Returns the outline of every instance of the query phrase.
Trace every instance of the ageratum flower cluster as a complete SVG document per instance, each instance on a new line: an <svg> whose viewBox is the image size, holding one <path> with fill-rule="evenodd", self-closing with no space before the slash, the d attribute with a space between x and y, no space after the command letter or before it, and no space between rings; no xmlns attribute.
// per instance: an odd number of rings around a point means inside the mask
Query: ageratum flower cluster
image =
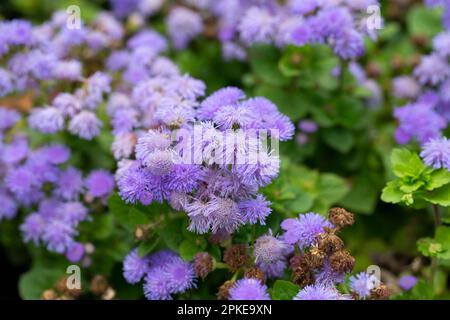
<svg viewBox="0 0 450 320"><path fill-rule="evenodd" d="M142 257L138 255L137 249L133 249L126 257L123 264L123 274L128 283L133 284L140 282L144 277L144 292L147 299L152 300L170 300L174 294L179 294L196 287L196 277L193 264L182 260L176 253L166 250L161 250L149 255Z"/></svg>
<svg viewBox="0 0 450 320"><path fill-rule="evenodd" d="M82 172L67 164L72 152L66 147L58 144L45 145L36 149L32 149L26 136L19 134L7 134L8 139L2 139L0 153L0 197L2 205L0 209L0 219L13 219L20 208L27 210L35 210L27 216L20 228L25 242L41 243L45 245L49 251L61 254L66 254L68 260L74 262L80 261L84 253L84 245L75 240L78 235L77 226L83 221L88 219L89 208L95 198L102 199L107 198L114 188L114 180L111 174L101 170L91 172L87 177L83 177ZM0 106L0 116L2 133L13 125L21 116L16 112Z"/></svg>
<svg viewBox="0 0 450 320"><path fill-rule="evenodd" d="M194 38L203 33L209 36L213 29L216 37L221 41L223 54L226 59L246 59L247 54L245 48L254 44L273 44L279 47L294 44L302 46L308 44L321 44L325 43L332 47L336 55L344 59L350 59L362 55L364 51L364 36L368 35L374 39L378 25L382 23L381 18L373 23L368 22L367 8L372 5L379 5L378 0L355 1L351 0L336 1L316 0L291 0L283 2L272 0L261 1L257 0L206 0L204 1L186 1L189 6L168 6L169 12L166 21L167 28L174 47L178 49L184 49ZM148 1L144 0L136 1L118 1L112 0L111 2L117 14L122 17L128 15L134 17L139 16L143 18L165 8L162 1Z"/></svg>
<svg viewBox="0 0 450 320"><path fill-rule="evenodd" d="M0 98L18 94L31 95L35 105L25 119L30 128L47 135L53 135L66 128L74 135L87 140L99 135L102 124L96 113L104 95L110 91L110 78L106 73L91 71L80 59L87 61L102 50L114 45L123 35L122 25L107 13L100 14L91 27L82 26L78 29L70 29L66 27L67 14L56 12L50 21L34 27L29 22L20 20L0 22L1 45L0 58L3 66L0 70ZM0 151L0 193L2 201L0 219L10 219L16 216L19 210L28 213L20 227L25 242L45 245L49 251L65 255L69 261L76 262L83 258L85 244L79 241L78 227L81 222L91 219L89 212L98 205L104 206L109 195L113 192L115 185L113 174L101 169L83 173L77 168L69 164L71 160L71 150L62 144L46 143L34 147L27 133L11 129L22 117L15 111L0 106L0 130L2 139ZM64 90L79 87L73 92ZM47 139L54 142L61 139Z"/></svg>
<svg viewBox="0 0 450 320"><path fill-rule="evenodd" d="M186 211L191 221L189 230L199 233L230 234L246 223L263 223L270 212L269 203L258 191L259 187L265 186L279 174L279 158L272 147L267 147L266 141L270 140L274 146L280 141L288 140L293 136L295 129L289 118L280 113L272 102L262 97L247 98L241 89L233 87L223 88L201 100L207 86L201 81L180 73L177 67L168 59L157 55L166 47L161 37L153 31L142 31L128 41L127 50L111 53L109 64L117 75L123 79L123 85L120 90L112 93L108 102L107 110L111 118L115 140L112 147L114 155L120 162L116 176L121 197L127 202L148 205L154 201L158 202L169 201L174 209ZM144 52L147 60L139 59ZM126 55L129 59L117 59Z"/></svg>
<svg viewBox="0 0 450 320"><path fill-rule="evenodd" d="M404 145L414 139L422 146L421 156L426 164L437 169L442 168L450 169L450 149L448 139L443 136L443 132L447 128L450 121L450 66L449 62L450 54L450 32L446 30L436 36L433 40L433 51L428 55L422 57L420 64L416 67L412 76L402 76L395 79L393 83L394 95L401 99L412 99L413 101L404 106L394 109L394 116L399 122L395 135L397 142ZM446 1L427 1L428 6L441 4L445 6L444 24L448 29L448 14L450 7Z"/></svg>

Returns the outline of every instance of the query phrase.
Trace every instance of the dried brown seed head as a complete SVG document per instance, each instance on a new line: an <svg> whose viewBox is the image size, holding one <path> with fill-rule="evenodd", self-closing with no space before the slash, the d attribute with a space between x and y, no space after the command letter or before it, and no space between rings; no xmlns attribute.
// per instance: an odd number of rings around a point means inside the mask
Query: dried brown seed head
<svg viewBox="0 0 450 320"><path fill-rule="evenodd" d="M341 274L344 273L350 273L353 269L355 263L355 259L350 255L348 251L344 250L343 250L333 253L330 257L330 262L332 270L336 272Z"/></svg>
<svg viewBox="0 0 450 320"><path fill-rule="evenodd" d="M385 284L381 283L380 285L373 289L372 288L371 294L371 298L375 300L386 300L390 298L391 292L390 290Z"/></svg>
<svg viewBox="0 0 450 320"><path fill-rule="evenodd" d="M197 276L203 279L205 279L208 274L213 270L213 258L206 252L200 252L195 255L194 260L194 266L195 272Z"/></svg>
<svg viewBox="0 0 450 320"><path fill-rule="evenodd" d="M323 233L319 239L318 244L318 250L321 251L327 255L330 255L335 252L340 251L344 248L344 243L341 238L340 238L336 235L333 233Z"/></svg>
<svg viewBox="0 0 450 320"><path fill-rule="evenodd" d="M90 284L90 289L93 295L99 296L104 294L107 290L109 285L107 280L106 277L105 277L101 275L97 275L93 277Z"/></svg>
<svg viewBox="0 0 450 320"><path fill-rule="evenodd" d="M265 280L265 275L263 271L257 267L253 267L248 269L247 269L244 274L244 277L247 278L254 278L260 280L263 284Z"/></svg>
<svg viewBox="0 0 450 320"><path fill-rule="evenodd" d="M227 264L232 272L234 272L243 267L246 265L250 258L248 254L248 250L247 245L243 244L238 244L232 246L226 250L223 257L223 261Z"/></svg>
<svg viewBox="0 0 450 320"><path fill-rule="evenodd" d="M329 219L331 222L336 228L341 229L345 227L350 226L354 224L354 215L346 210L342 208L337 208L337 207L329 210Z"/></svg>
<svg viewBox="0 0 450 320"><path fill-rule="evenodd" d="M220 300L227 300L229 296L229 291L234 284L234 281L230 280L228 280L222 284L219 288L217 295L217 298Z"/></svg>

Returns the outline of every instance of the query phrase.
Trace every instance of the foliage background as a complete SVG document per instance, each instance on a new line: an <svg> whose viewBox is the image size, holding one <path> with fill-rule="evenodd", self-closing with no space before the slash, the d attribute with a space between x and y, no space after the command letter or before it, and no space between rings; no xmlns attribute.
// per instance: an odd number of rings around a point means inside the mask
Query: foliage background
<svg viewBox="0 0 450 320"><path fill-rule="evenodd" d="M396 75L410 74L414 64L422 53L429 51L432 36L441 31L440 10L425 9L419 1L408 1L405 8L399 6L400 1L382 1L382 10L386 23L376 43L367 43L367 52L361 62L365 69L381 85L383 96L381 107L369 108L369 93L347 73L340 79L333 78L329 73L339 62L325 47L288 48L282 52L270 47L255 47L250 50L250 63L222 62L219 44L214 39L197 39L187 50L169 53L181 69L206 82L210 92L223 86L232 85L243 87L249 95L263 95L277 103L281 111L296 121L310 117L320 124L320 130L312 136L309 144L301 146L294 141L282 144L282 168L280 178L266 188L265 194L274 204L269 224L275 233L282 217L291 217L301 212L316 211L324 214L331 205L341 205L356 213L356 224L344 232L343 237L347 246L358 262L354 271L361 271L373 263L382 267L385 282L395 282L401 273L416 268L416 273L426 272L427 261L421 258L416 248L416 240L433 233L433 221L429 209L416 210L383 203L380 199L381 190L391 178L389 156L395 144L393 137L395 123L392 117L392 109L403 102L392 99L391 82ZM0 223L0 272L2 279L0 298L39 297L42 291L57 280L66 264L63 258L51 255L38 248L26 246L20 240L17 231L19 220ZM136 225L148 222L150 212L152 220L166 209L161 206L128 208L114 195L109 202L112 215L106 215L94 225L85 224L82 228L96 230L96 239L89 239L101 243L96 251L97 263L90 272L108 275L120 298L139 298L141 287L126 285L121 276L121 260L134 243L133 233ZM11 0L0 2L0 16L5 19L24 18L38 23L48 19L54 10L76 4L80 6L83 20L91 20L99 10L108 8L107 1L93 1ZM159 235L165 241L180 250L182 256L188 257L208 246L206 240L183 231L185 221L174 218ZM104 146L99 158L88 144L60 137L83 151L80 161L89 167L100 161L100 166L111 167L107 144L110 138L104 135L99 143ZM211 287L202 287L188 298L211 298L224 275L218 270L215 279L207 284ZM438 296L448 298L448 280L445 272L440 272L435 279ZM243 242L266 231L263 227L242 228L237 237ZM152 24L163 31L163 20L161 16L152 19ZM149 240L141 245L140 250L151 250L154 241ZM420 294L424 297L430 289L424 287ZM409 148L418 150L418 146L411 144ZM175 232L180 238L171 239Z"/></svg>

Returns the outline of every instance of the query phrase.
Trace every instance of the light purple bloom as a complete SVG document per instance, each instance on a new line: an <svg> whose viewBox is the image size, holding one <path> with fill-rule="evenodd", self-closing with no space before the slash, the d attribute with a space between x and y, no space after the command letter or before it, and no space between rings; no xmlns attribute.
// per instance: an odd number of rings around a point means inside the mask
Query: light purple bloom
<svg viewBox="0 0 450 320"><path fill-rule="evenodd" d="M241 279L237 281L229 291L229 300L271 300L267 291L267 286L261 283L260 280L250 278L248 279Z"/></svg>
<svg viewBox="0 0 450 320"><path fill-rule="evenodd" d="M442 138L433 139L424 144L420 155L424 161L426 165L432 167L436 169L445 168L450 171L450 140L445 137L440 137Z"/></svg>
<svg viewBox="0 0 450 320"><path fill-rule="evenodd" d="M64 118L62 112L56 108L52 107L47 107L45 108L35 108L32 112L28 120L30 127L40 132L48 134L52 134L57 132L63 129L64 125Z"/></svg>
<svg viewBox="0 0 450 320"><path fill-rule="evenodd" d="M137 249L132 250L126 257L123 263L123 273L124 277L128 283L133 284L137 283L142 280L146 273L150 270L149 261L148 257L140 257L138 254Z"/></svg>
<svg viewBox="0 0 450 320"><path fill-rule="evenodd" d="M96 136L100 135L100 129L102 126L102 124L95 114L89 111L83 111L78 114L72 118L69 124L69 130L72 134L77 135L82 138L88 140L92 140Z"/></svg>
<svg viewBox="0 0 450 320"><path fill-rule="evenodd" d="M296 244L301 248L299 249L304 249L312 245L316 241L319 234L324 232L324 228L332 228L332 224L330 222L320 215L315 213L308 213L306 214L300 214L297 219L292 219L292 218L284 220L281 224L281 228L286 231L283 235L283 239L286 243L291 244Z"/></svg>
<svg viewBox="0 0 450 320"><path fill-rule="evenodd" d="M409 275L404 275L399 279L398 284L400 288L406 291L408 291L410 290L417 284L418 280L415 276Z"/></svg>
<svg viewBox="0 0 450 320"><path fill-rule="evenodd" d="M321 284L316 284L314 285L309 285L300 290L298 294L294 298L294 300L340 300L340 295L338 291L334 287Z"/></svg>
<svg viewBox="0 0 450 320"><path fill-rule="evenodd" d="M85 182L87 188L90 194L95 197L104 197L110 195L114 188L114 178L111 174L106 171L102 170L97 170L90 173Z"/></svg>

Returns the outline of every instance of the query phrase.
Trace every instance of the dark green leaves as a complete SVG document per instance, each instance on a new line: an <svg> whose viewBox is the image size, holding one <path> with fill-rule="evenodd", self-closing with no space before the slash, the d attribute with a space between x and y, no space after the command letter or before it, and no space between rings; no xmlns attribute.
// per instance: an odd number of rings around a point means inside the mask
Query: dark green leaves
<svg viewBox="0 0 450 320"><path fill-rule="evenodd" d="M300 289L299 286L288 281L282 280L277 280L274 285L270 293L272 299L275 300L291 300L296 296Z"/></svg>

